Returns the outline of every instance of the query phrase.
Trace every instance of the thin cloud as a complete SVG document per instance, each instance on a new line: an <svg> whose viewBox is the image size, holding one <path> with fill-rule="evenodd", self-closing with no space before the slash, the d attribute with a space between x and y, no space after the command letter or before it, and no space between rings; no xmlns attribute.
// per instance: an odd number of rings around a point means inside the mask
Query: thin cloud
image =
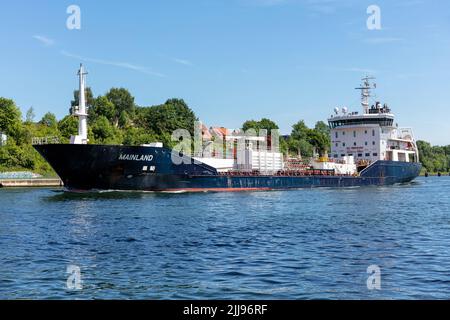
<svg viewBox="0 0 450 320"><path fill-rule="evenodd" d="M293 4L299 5L304 7L315 15L327 15L335 13L338 7L339 6L343 5L342 1L332 0L237 0L243 5L255 6L264 7L269 7Z"/></svg>
<svg viewBox="0 0 450 320"><path fill-rule="evenodd" d="M400 2L396 2L396 6L403 7L408 7L412 6L423 5L424 3L424 1L422 0L407 0L409 1Z"/></svg>
<svg viewBox="0 0 450 320"><path fill-rule="evenodd" d="M380 37L376 38L369 38L364 40L365 43L372 44L383 44L387 43L400 42L404 40L405 39L400 38L390 37Z"/></svg>
<svg viewBox="0 0 450 320"><path fill-rule="evenodd" d="M401 74L396 74L396 77L400 79L405 80L413 78L421 77L424 75L420 73L399 73Z"/></svg>
<svg viewBox="0 0 450 320"><path fill-rule="evenodd" d="M152 71L149 68L132 64L127 62L120 62L100 59L85 57L79 55L73 54L63 50L60 53L65 56L71 58L83 61L88 62L99 64L108 65L127 69L139 72L150 75L161 77L167 77L164 74Z"/></svg>
<svg viewBox="0 0 450 320"><path fill-rule="evenodd" d="M55 44L55 40L49 38L45 36L39 35L34 35L33 38L37 40L41 43L46 46L51 46Z"/></svg>
<svg viewBox="0 0 450 320"><path fill-rule="evenodd" d="M264 6L274 6L287 3L289 1L287 0L241 0L239 1L245 5Z"/></svg>
<svg viewBox="0 0 450 320"><path fill-rule="evenodd" d="M306 5L310 7L311 10L319 14L324 14L326 15L334 13L336 11L338 3L334 0L306 0Z"/></svg>
<svg viewBox="0 0 450 320"><path fill-rule="evenodd" d="M369 74L373 74L377 73L377 70L364 68L342 68L339 70L344 71L353 72Z"/></svg>
<svg viewBox="0 0 450 320"><path fill-rule="evenodd" d="M193 65L191 61L183 59L175 58L173 58L173 61L179 64L185 65L187 66L191 66Z"/></svg>
<svg viewBox="0 0 450 320"><path fill-rule="evenodd" d="M357 67L301 67L300 65L299 69L318 70L329 72L352 72L366 74L375 74L380 72L374 69Z"/></svg>

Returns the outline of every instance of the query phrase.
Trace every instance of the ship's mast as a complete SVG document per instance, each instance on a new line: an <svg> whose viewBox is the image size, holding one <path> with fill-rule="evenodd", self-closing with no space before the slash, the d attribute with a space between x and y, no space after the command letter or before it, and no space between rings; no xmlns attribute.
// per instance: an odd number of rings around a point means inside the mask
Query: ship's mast
<svg viewBox="0 0 450 320"><path fill-rule="evenodd" d="M361 104L363 108L364 114L367 114L369 111L369 99L371 96L371 89L375 89L376 88L376 84L374 82L373 86L369 81L375 79L375 77L371 77L367 76L366 77L362 79L363 83L360 88L356 88L357 90L361 90Z"/></svg>
<svg viewBox="0 0 450 320"><path fill-rule="evenodd" d="M78 135L71 137L71 144L87 144L88 140L87 135L88 130L87 129L87 115L88 117L86 106L86 102L85 91L86 87L85 82L85 77L87 74L84 70L83 64L80 64L80 68L78 72L79 80L79 106L76 106L73 115L78 116Z"/></svg>

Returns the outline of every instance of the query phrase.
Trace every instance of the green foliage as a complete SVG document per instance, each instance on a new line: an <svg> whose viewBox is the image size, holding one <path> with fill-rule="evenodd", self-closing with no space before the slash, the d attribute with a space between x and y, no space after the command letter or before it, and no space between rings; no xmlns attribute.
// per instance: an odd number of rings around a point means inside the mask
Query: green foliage
<svg viewBox="0 0 450 320"><path fill-rule="evenodd" d="M326 123L322 121L318 121L315 125L315 126L314 130L323 135L328 137L330 134L330 127Z"/></svg>
<svg viewBox="0 0 450 320"><path fill-rule="evenodd" d="M95 142L101 144L120 144L122 139L121 140L121 135L119 131L112 125L106 117L100 116L94 123L92 126L92 132Z"/></svg>
<svg viewBox="0 0 450 320"><path fill-rule="evenodd" d="M326 154L330 147L330 140L329 136L330 132L328 125L321 121L317 122L314 129L310 129L303 120L301 120L292 126L292 131L290 136L286 139L280 139L280 150L284 153L288 153L292 155L299 155L299 153L304 157L309 157L313 156L314 147L320 154ZM280 128L276 123L269 119L264 118L259 121L251 120L244 122L242 127L244 131L251 129L255 130L258 135L260 129L266 129L269 135L271 130Z"/></svg>
<svg viewBox="0 0 450 320"><path fill-rule="evenodd" d="M55 174L50 166L34 149L31 144L32 137L39 137L52 136L61 138L62 136L57 124L56 118L53 114L48 113L37 123L33 122L34 116L34 112L31 107L27 113L26 121L22 123L20 110L11 99L0 98L0 130L9 137L5 146L0 147L0 171L10 170L27 170L45 174Z"/></svg>
<svg viewBox="0 0 450 320"><path fill-rule="evenodd" d="M324 155L326 155L330 149L330 139L329 134L327 134L315 128L308 131L308 142L314 147L315 147L319 154Z"/></svg>
<svg viewBox="0 0 450 320"><path fill-rule="evenodd" d="M287 142L288 148L289 153L295 155L300 155L303 157L312 157L313 155L313 147L307 140L301 139L296 139L291 136L289 138Z"/></svg>
<svg viewBox="0 0 450 320"><path fill-rule="evenodd" d="M29 123L35 122L34 121L35 115L33 107L31 107L27 110L26 115L26 121L24 122Z"/></svg>
<svg viewBox="0 0 450 320"><path fill-rule="evenodd" d="M129 114L125 111L122 111L120 114L118 121L118 124L120 128L124 128L128 126L130 122L130 118Z"/></svg>
<svg viewBox="0 0 450 320"><path fill-rule="evenodd" d="M89 111L89 116L90 116L89 120L92 121L101 116L103 116L107 118L112 120L115 116L116 112L114 104L105 96L98 96L93 102L93 104Z"/></svg>
<svg viewBox="0 0 450 320"><path fill-rule="evenodd" d="M113 113L112 117L107 118L111 119L115 127L123 128L127 124L123 122L124 116L130 116L134 115L135 107L134 98L127 90L123 88L112 88L106 95L106 99L114 106Z"/></svg>
<svg viewBox="0 0 450 320"><path fill-rule="evenodd" d="M314 129L310 129L303 120L302 120L293 125L293 129L289 139L288 140L288 148L291 153L296 154L300 152L303 157L309 157L313 156L313 153L314 147L318 153L322 155L326 154L330 149L331 144L329 134L329 127L325 123L321 121L317 122Z"/></svg>
<svg viewBox="0 0 450 320"><path fill-rule="evenodd" d="M17 137L18 131L21 125L21 113L19 109L15 104L13 100L0 97L0 131L10 136Z"/></svg>
<svg viewBox="0 0 450 320"><path fill-rule="evenodd" d="M289 149L288 140L283 137L280 137L280 141L279 148L280 152L284 154L288 154L289 153Z"/></svg>
<svg viewBox="0 0 450 320"><path fill-rule="evenodd" d="M307 137L309 129L305 123L303 119L292 126L293 129L291 133L291 138L298 141L303 140L307 141Z"/></svg>
<svg viewBox="0 0 450 320"><path fill-rule="evenodd" d="M267 134L269 134L270 136L271 130L279 129L278 125L274 122L272 120L265 118L264 118L259 121L252 120L246 121L242 126L242 130L246 131L250 129L254 129L258 135L261 129L267 130Z"/></svg>
<svg viewBox="0 0 450 320"><path fill-rule="evenodd" d="M450 172L450 145L442 147L438 146L431 146L431 144L427 142L418 140L417 145L419 150L419 154L420 160L425 170L429 172Z"/></svg>
<svg viewBox="0 0 450 320"><path fill-rule="evenodd" d="M250 120L243 123L242 128L243 131L250 135L267 135L267 147L272 149L272 139L271 141L272 130L280 129L277 124L271 120L263 117L260 121ZM280 143L279 147L281 152L286 152L287 148L285 144ZM260 131L265 129L265 133Z"/></svg>
<svg viewBox="0 0 450 320"><path fill-rule="evenodd" d="M143 128L129 127L124 133L123 144L126 145L139 145L146 144L157 141L161 141L161 139L153 133L148 131Z"/></svg>
<svg viewBox="0 0 450 320"><path fill-rule="evenodd" d="M31 144L27 144L19 146L10 138L6 146L0 148L0 171L19 169L26 170L30 170L43 173L52 171L47 162L41 158L39 154L32 148Z"/></svg>
<svg viewBox="0 0 450 320"><path fill-rule="evenodd" d="M169 99L162 105L140 108L136 111L135 124L139 127L146 129L150 132L154 132L157 136L161 137L161 141L170 146L172 145L171 136L172 132L178 129L187 129L193 137L194 131L194 123L197 119L194 113L182 99Z"/></svg>
<svg viewBox="0 0 450 320"><path fill-rule="evenodd" d="M85 95L86 105L88 108L92 107L94 102L94 97L92 91L90 87L87 87L85 91ZM79 90L74 90L73 94L74 98L71 102L71 107L69 111L69 114L72 114L72 108L76 106L79 106Z"/></svg>
<svg viewBox="0 0 450 320"><path fill-rule="evenodd" d="M78 121L76 117L71 115L68 115L58 122L58 129L62 138L63 138L63 142L68 142L70 138L70 136L75 135L77 134L78 130Z"/></svg>
<svg viewBox="0 0 450 320"><path fill-rule="evenodd" d="M56 117L53 113L52 113L49 112L45 114L39 123L48 127L52 128L56 128L58 124Z"/></svg>

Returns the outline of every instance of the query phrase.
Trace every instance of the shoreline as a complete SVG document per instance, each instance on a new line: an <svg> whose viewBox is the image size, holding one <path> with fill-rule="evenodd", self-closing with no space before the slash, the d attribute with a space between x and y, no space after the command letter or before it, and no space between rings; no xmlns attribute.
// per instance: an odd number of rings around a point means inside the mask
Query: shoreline
<svg viewBox="0 0 450 320"><path fill-rule="evenodd" d="M439 177L441 176L442 177L450 176L450 173L448 172L443 172L445 173L440 173L440 176L439 175L439 173L428 173L428 177ZM423 177L427 177L425 173L422 173L418 176Z"/></svg>
<svg viewBox="0 0 450 320"><path fill-rule="evenodd" d="M63 186L63 181L58 178L36 178L34 179L0 179L0 188L4 188L25 187L59 187Z"/></svg>

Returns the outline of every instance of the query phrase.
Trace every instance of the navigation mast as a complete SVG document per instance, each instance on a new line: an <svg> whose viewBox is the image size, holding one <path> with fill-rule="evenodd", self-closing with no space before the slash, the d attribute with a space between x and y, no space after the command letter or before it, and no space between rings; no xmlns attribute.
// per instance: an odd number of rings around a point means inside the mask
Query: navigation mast
<svg viewBox="0 0 450 320"><path fill-rule="evenodd" d="M79 80L79 106L75 106L74 109L73 115L78 117L78 135L74 136L71 136L70 143L73 144L87 144L88 140L87 135L88 130L87 129L87 118L88 114L87 113L85 91L86 88L85 83L85 76L87 75L82 64L80 64L80 68L78 72Z"/></svg>
<svg viewBox="0 0 450 320"><path fill-rule="evenodd" d="M373 80L377 78L373 77L367 76L364 78L362 78L363 84L358 88L354 88L357 90L361 90L361 104L363 108L364 112L364 114L368 114L369 112L369 99L371 96L371 89L376 89L376 85L374 82L373 86L370 82L370 80Z"/></svg>

